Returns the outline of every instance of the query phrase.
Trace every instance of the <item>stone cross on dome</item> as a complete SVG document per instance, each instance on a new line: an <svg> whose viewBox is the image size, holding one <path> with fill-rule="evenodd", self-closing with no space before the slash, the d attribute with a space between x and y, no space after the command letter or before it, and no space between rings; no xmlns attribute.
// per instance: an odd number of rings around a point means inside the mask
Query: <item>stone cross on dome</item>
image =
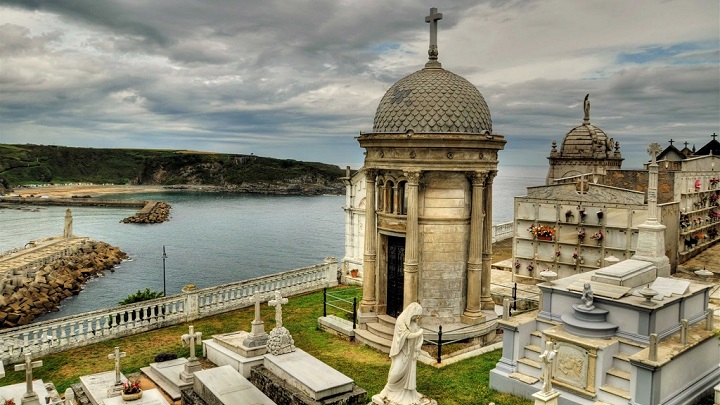
<svg viewBox="0 0 720 405"><path fill-rule="evenodd" d="M425 17L425 21L430 24L430 43L428 53L429 57L429 61L426 63L426 67L441 67L440 63L437 61L438 57L437 34L437 21L443 18L442 13L438 13L436 8L431 8L429 15Z"/></svg>

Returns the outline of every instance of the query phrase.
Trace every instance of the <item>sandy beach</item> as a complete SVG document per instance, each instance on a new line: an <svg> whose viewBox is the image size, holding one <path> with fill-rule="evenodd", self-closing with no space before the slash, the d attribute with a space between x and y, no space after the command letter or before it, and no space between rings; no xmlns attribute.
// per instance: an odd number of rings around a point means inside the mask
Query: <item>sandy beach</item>
<svg viewBox="0 0 720 405"><path fill-rule="evenodd" d="M13 193L24 197L28 197L32 196L36 197L45 196L56 198L70 198L73 196L90 196L94 197L102 195L113 194L143 193L168 191L164 186L139 186L117 185L90 185L63 185L25 188L15 188Z"/></svg>

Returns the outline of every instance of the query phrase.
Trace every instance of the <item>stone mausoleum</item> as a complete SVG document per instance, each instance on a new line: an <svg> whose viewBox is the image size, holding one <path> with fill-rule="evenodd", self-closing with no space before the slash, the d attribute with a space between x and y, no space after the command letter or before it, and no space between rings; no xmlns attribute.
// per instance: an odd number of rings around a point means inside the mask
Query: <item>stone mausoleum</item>
<svg viewBox="0 0 720 405"><path fill-rule="evenodd" d="M439 61L436 37L437 22L443 15L432 9L426 21L430 23L431 38L428 61L424 68L401 79L386 92L377 109L372 133L361 133L358 139L360 146L366 150L362 176L347 177L349 190L364 191L365 199L356 203L350 195L348 204L364 212L363 277L363 297L359 312L362 328L377 321L378 316L396 317L410 302L419 302L425 310L424 326L456 324L476 325L485 331L495 330L494 304L490 295L490 281L493 180L497 172L498 154L506 142L503 136L493 133L490 111L481 93L467 80L443 68ZM357 184L364 180L363 188Z"/></svg>

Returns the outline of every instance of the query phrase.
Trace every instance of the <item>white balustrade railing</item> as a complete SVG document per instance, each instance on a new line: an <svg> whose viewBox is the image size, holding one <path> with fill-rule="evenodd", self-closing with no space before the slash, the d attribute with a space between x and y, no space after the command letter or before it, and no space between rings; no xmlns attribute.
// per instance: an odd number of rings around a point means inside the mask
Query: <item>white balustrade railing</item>
<svg viewBox="0 0 720 405"><path fill-rule="evenodd" d="M513 222L505 222L507 223L496 224L492 226L492 243L500 242L507 239L511 239L513 236Z"/></svg>
<svg viewBox="0 0 720 405"><path fill-rule="evenodd" d="M206 316L250 306L254 304L253 296L255 292L273 292L278 289L286 296L295 295L319 290L325 287L337 285L337 258L328 258L321 264L229 284L201 289L184 289L182 294L170 296L128 305L114 307L8 329L0 331L0 358L6 365L21 362L25 351L30 351L36 357L98 342L130 335L194 320Z"/></svg>

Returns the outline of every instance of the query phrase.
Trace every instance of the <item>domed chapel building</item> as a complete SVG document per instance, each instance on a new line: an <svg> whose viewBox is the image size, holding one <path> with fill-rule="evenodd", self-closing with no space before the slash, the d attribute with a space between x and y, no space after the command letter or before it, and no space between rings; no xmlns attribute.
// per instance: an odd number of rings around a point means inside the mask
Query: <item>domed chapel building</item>
<svg viewBox="0 0 720 405"><path fill-rule="evenodd" d="M491 115L483 96L468 80L443 68L438 60L437 21L443 17L434 7L425 20L430 23L429 59L424 68L401 79L386 92L376 111L372 133L361 133L357 141L365 151L364 169L355 177L345 179L348 187L346 233L351 234L364 229L361 248L355 239L346 240L346 267L362 248L362 263L354 263L363 270L363 297L358 311L362 330L383 316L397 317L410 302L419 302L425 311L421 322L425 327L475 325L473 336L494 332L496 325L495 305L490 295L490 282L493 180L497 172L498 152L506 143L504 137L493 133ZM364 224L357 224L358 213L363 213ZM359 182L364 174L364 185Z"/></svg>

